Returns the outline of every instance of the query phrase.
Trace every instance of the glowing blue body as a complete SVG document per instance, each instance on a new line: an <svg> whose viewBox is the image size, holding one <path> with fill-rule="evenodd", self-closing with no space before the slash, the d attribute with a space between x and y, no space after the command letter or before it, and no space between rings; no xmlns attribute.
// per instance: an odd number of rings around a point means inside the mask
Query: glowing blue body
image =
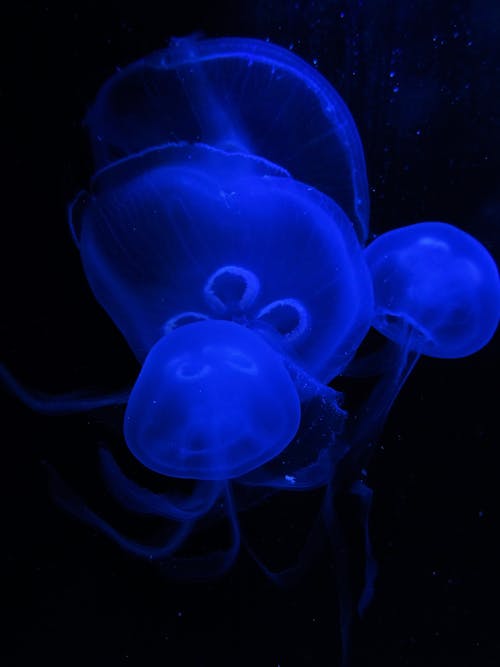
<svg viewBox="0 0 500 667"><path fill-rule="evenodd" d="M97 166L101 167L125 156L168 143L203 143L223 150L261 156L287 170L293 178L308 184L327 194L341 206L353 222L361 238L366 238L369 218L369 198L363 150L355 124L345 104L333 87L315 69L287 50L259 40L232 38L204 40L183 38L171 40L169 48L150 55L121 70L104 85L86 119L90 132Z"/></svg>
<svg viewBox="0 0 500 667"><path fill-rule="evenodd" d="M28 393L2 368L3 381L31 407L56 413L126 402L124 438L136 460L162 477L194 480L191 493L154 493L126 476L110 453L102 452L102 473L109 491L128 511L163 517L171 527L162 544L144 544L122 533L75 497L55 473L54 487L66 509L93 524L133 553L174 563L174 575L219 575L235 561L240 542L237 514L273 491L324 488L323 520L330 539L337 548L339 580L346 579L335 509L335 494L348 490L363 499L360 519L366 530L371 493L358 479L392 403L420 353L441 357L465 356L483 347L494 333L500 312L498 271L485 249L469 236L444 223L424 223L384 234L364 250L369 210L364 157L354 122L340 97L318 72L285 50L257 40L238 39L173 40L169 48L122 69L103 86L87 118L97 168L89 193L80 193L70 210L70 223L91 289L130 345L143 368L130 395L42 400ZM199 520L226 516L233 540L228 550L194 558L175 558ZM341 395L327 385L343 374L380 376L366 402L350 414L343 412ZM387 349L369 359L354 358L371 325L388 338ZM366 582L361 607L370 599L375 573L366 536ZM351 604L344 600L344 630L349 625ZM252 552L265 573L278 577Z"/></svg>
<svg viewBox="0 0 500 667"><path fill-rule="evenodd" d="M262 339L248 329L229 322L202 321L179 328L163 337L150 352L132 392L125 415L125 438L130 449L141 463L161 474L182 478L222 480L236 477L254 469L279 454L294 437L300 423L300 403L294 385L282 361Z"/></svg>
<svg viewBox="0 0 500 667"><path fill-rule="evenodd" d="M436 222L426 222L394 230L377 238L366 250L366 258L372 273L376 306L374 325L380 332L392 340L431 357L454 358L470 355L488 343L497 328L500 309L500 283L496 265L484 247L470 235L448 224Z"/></svg>
<svg viewBox="0 0 500 667"><path fill-rule="evenodd" d="M345 367L369 328L373 306L371 281L359 242L345 213L328 197L284 175L275 166L252 156L228 153L199 144L193 145L170 145L131 157L101 171L94 179L92 194L82 196L72 210L85 271L96 296L124 334L139 360L143 361L153 344L171 329L188 322L212 318L229 319L259 331L276 347L321 381L329 381Z"/></svg>

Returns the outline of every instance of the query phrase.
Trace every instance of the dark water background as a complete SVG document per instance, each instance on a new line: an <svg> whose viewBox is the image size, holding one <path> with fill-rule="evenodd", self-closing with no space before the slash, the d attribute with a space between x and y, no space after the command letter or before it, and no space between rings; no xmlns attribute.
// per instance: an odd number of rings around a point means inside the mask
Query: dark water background
<svg viewBox="0 0 500 667"><path fill-rule="evenodd" d="M477 236L498 259L500 255L500 97L499 92L500 4L493 0L428 1L298 2L259 0L212 2L101 2L8 2L1 9L2 206L1 233L3 304L2 351L13 372L29 385L56 392L83 387L117 388L131 380L136 365L114 326L90 294L66 225L66 205L90 175L90 156L80 121L99 87L116 68L165 45L167 37L200 31L209 36L249 36L270 39L314 63L343 96L357 123L365 149L371 190L372 228L376 233L421 220L446 220ZM102 536L62 514L50 501L42 459L70 460L74 475L86 475L86 461L103 435L103 426L85 416L54 418L35 416L7 397L2 422L2 604L5 608L0 654L2 665L123 665L305 667L334 667L338 650L338 622L326 557L298 588L284 592L273 587L244 555L221 582L183 585L164 581L150 565L128 557ZM355 632L355 667L492 667L500 664L498 542L500 512L498 400L499 338L474 357L456 361L421 360L393 408L368 476L375 493L371 530L380 573L374 602ZM301 506L293 499L265 529L270 545L294 522Z"/></svg>

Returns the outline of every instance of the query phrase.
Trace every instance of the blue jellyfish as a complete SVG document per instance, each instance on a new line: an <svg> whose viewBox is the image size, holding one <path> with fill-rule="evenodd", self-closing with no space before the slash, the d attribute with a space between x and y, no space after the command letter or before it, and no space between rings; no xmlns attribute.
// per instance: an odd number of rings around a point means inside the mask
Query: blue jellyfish
<svg viewBox="0 0 500 667"><path fill-rule="evenodd" d="M232 479L254 469L279 454L295 436L300 420L300 402L292 380L280 358L260 337L247 328L225 320L206 320L180 327L161 338L149 353L129 399L124 422L125 439L134 456L145 466L163 475L180 478L216 480Z"/></svg>
<svg viewBox="0 0 500 667"><path fill-rule="evenodd" d="M213 503L224 495L236 539L234 484L261 490L308 489L327 485L344 446L339 436L345 419L338 393L325 385L347 366L368 331L373 315L372 283L361 246L346 213L326 195L296 180L263 158L185 142L148 149L102 168L93 178L91 192L79 195L71 210L71 222L88 279L95 295L122 332L143 367L130 396L124 418L124 436L130 452L149 469L168 477L197 480L199 499L205 512L219 513ZM123 504L146 507L158 504L131 480L126 479L108 455L103 466L108 486ZM217 572L228 566L237 553L235 548L221 559L204 561ZM120 536L121 543L139 554L145 550ZM91 520L116 538L114 531L95 516ZM158 552L172 551L176 538ZM238 492L237 509L247 506ZM170 507L165 516L180 520ZM186 568L176 562L176 573Z"/></svg>
<svg viewBox="0 0 500 667"><path fill-rule="evenodd" d="M329 537L336 554L345 646L353 611L346 585L347 562L335 497L344 492L359 497L366 556L365 586L358 605L362 610L372 595L375 571L367 530L371 493L360 477L388 411L420 353L451 358L473 353L489 341L498 323L500 304L498 270L484 248L471 237L444 223L423 223L384 234L364 249L369 211L364 157L355 124L338 94L318 72L284 49L254 39L174 39L168 48L122 69L104 84L86 118L97 168L87 192L80 193L70 207L69 222L91 290L123 335L142 368L132 389L109 396L44 397L26 390L2 367L2 382L30 407L52 413L95 409L114 404L123 406L123 439L136 463L163 480L161 493L132 478L113 451L101 450L101 472L107 490L126 510L163 519L167 530L160 541L140 541L118 529L97 508L83 502L51 467L50 473L55 493L66 510L97 527L132 553L157 560L176 576L209 576L224 573L237 557L241 541L238 514L279 491L324 490L320 527ZM197 527L226 519L232 539L229 548L197 556L183 555L182 548ZM333 388L341 375L360 375L376 378L368 401L344 411L342 395ZM317 528L287 572L274 572L248 543L248 549L264 572L277 581L285 581L307 561ZM372 326L388 339L388 347L366 358L359 349Z"/></svg>
<svg viewBox="0 0 500 667"><path fill-rule="evenodd" d="M356 470L365 465L371 451L366 446L367 440L379 431L392 404L420 355L451 359L471 355L486 345L494 335L500 316L500 281L497 266L485 247L473 237L452 225L441 222L423 222L389 231L376 238L365 250L365 257L372 276L375 306L372 326L388 340L386 347L367 356L355 358L346 372L354 375L375 375L381 377L367 402L360 410L360 418L349 435L351 446L348 458L356 461Z"/></svg>
<svg viewBox="0 0 500 667"><path fill-rule="evenodd" d="M442 358L457 358L472 354L488 343L497 328L500 309L500 289L497 267L486 249L473 237L451 225L440 222L425 222L393 230L377 238L366 250L366 257L373 279L375 299L375 317L373 325L378 331L391 340L428 356Z"/></svg>
<svg viewBox="0 0 500 667"><path fill-rule="evenodd" d="M267 159L288 172L293 178L308 184L325 193L345 210L361 239L366 239L369 219L369 199L364 155L357 129L346 105L328 81L312 67L288 50L260 40L244 38L200 39L196 37L184 37L171 40L168 48L148 56L122 69L104 84L86 118L97 167L102 167L128 155L136 154L151 147L182 141L205 144L232 153L245 153Z"/></svg>
<svg viewBox="0 0 500 667"><path fill-rule="evenodd" d="M275 348L319 380L327 383L345 367L365 335L371 321L373 305L371 281L361 247L343 210L321 192L283 175L266 161L244 154L233 154L203 145L175 144L153 149L122 160L96 173L90 194L81 194L72 208L71 216L86 275L97 299L114 320L141 363L158 339L181 326L210 318L230 320L259 332Z"/></svg>
<svg viewBox="0 0 500 667"><path fill-rule="evenodd" d="M373 288L360 239L365 235L368 216L364 160L356 128L344 104L330 85L313 69L285 50L254 40L187 40L173 40L169 48L121 71L104 85L87 117L97 167L88 192L81 192L70 207L69 221L92 292L121 331L142 367L132 391L104 397L81 396L44 398L27 392L4 371L4 382L32 407L52 412L87 410L117 403L125 406L123 433L129 451L140 464L163 478L194 481L191 493L179 496L177 486L160 494L147 490L123 471L114 452L101 452L101 468L106 487L121 505L134 512L160 516L173 524L162 543L142 544L114 528L97 510L85 505L51 468L52 485L61 503L74 514L95 525L133 553L159 558L171 557L176 573L215 575L227 569L237 555L240 539L236 513L279 490L301 490L327 486L346 447L341 435L345 421L340 394L328 386L351 362L373 319ZM174 558L199 521L218 519L227 516L233 537L230 550L199 559ZM278 99L285 95L291 101L275 116ZM302 123L305 108L312 122ZM293 151L288 136L295 136Z"/></svg>

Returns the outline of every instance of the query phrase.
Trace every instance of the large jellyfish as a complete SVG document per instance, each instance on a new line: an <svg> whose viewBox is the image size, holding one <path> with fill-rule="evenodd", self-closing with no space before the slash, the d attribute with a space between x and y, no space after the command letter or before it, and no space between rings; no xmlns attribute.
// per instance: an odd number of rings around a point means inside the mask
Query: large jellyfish
<svg viewBox="0 0 500 667"><path fill-rule="evenodd" d="M112 451L101 452L102 474L109 492L132 514L162 517L168 527L162 542L140 542L104 518L97 508L83 502L51 468L54 491L68 511L96 526L132 553L175 565L175 575L208 576L223 573L236 559L241 541L237 515L271 493L323 488L322 527L334 546L340 581L346 572L335 500L339 493L350 492L362 498L361 522L366 532L371 492L360 480L374 441L396 396L419 354L451 358L473 353L487 343L499 322L500 302L498 271L487 251L471 237L444 223L425 223L384 234L363 250L368 233L369 202L363 152L354 122L338 94L319 73L290 52L257 39L173 39L169 47L119 71L102 87L86 119L97 167L88 191L79 194L70 208L70 224L92 292L120 330L143 368L132 390L114 396L40 397L26 390L2 367L3 382L32 408L52 412L98 409L111 404L125 405L123 430L126 446L141 465L173 483L162 494L147 488L124 473ZM220 521L227 518L232 538L228 550L183 557L181 548L199 524ZM334 382L342 374L378 376L367 401L346 413ZM366 357L357 352L372 325L388 338L387 348ZM359 607L365 607L373 591L374 564L366 538L366 576ZM347 641L352 611L340 585L343 632ZM261 569L278 581L287 577L273 570L248 546ZM190 492L180 494L177 480L191 480ZM290 565L299 569L300 554Z"/></svg>
<svg viewBox="0 0 500 667"><path fill-rule="evenodd" d="M91 137L96 166L100 167L154 146L180 142L201 143L232 153L244 153L265 158L288 172L292 177L324 192L342 207L364 240L368 231L369 203L364 155L356 127L347 107L334 88L315 69L286 49L255 39L228 38L216 39L181 38L171 40L169 48L152 54L123 69L105 83L86 118Z"/></svg>

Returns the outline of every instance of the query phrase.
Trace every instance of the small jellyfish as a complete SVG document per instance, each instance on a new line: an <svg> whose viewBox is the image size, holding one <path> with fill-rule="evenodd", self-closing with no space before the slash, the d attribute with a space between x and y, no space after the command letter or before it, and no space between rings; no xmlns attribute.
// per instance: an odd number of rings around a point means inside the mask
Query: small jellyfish
<svg viewBox="0 0 500 667"><path fill-rule="evenodd" d="M489 342L497 327L500 314L500 285L498 271L494 261L482 244L465 232L449 224L438 222L425 222L393 230L378 237L366 250L366 259L373 278L375 302L375 317L373 325L377 330L391 340L427 356L443 358L457 358L473 354Z"/></svg>
<svg viewBox="0 0 500 667"><path fill-rule="evenodd" d="M132 391L125 414L124 435L129 449L143 465L161 474L179 478L222 480L234 478L256 468L280 453L294 437L300 423L300 402L292 380L282 361L260 336L244 326L221 320L209 320L194 323L178 328L162 338L150 351Z"/></svg>
<svg viewBox="0 0 500 667"><path fill-rule="evenodd" d="M356 418L348 423L346 434L350 447L342 465L350 471L366 468L373 451L371 444L380 433L390 408L421 355L439 358L457 358L475 353L487 344L494 334L500 317L500 283L496 264L482 244L468 234L450 224L438 222L424 222L392 230L376 238L365 250L365 257L372 276L375 306L372 326L387 339L386 344L367 355L358 355L344 371L347 376L377 378L366 402L357 409Z"/></svg>

